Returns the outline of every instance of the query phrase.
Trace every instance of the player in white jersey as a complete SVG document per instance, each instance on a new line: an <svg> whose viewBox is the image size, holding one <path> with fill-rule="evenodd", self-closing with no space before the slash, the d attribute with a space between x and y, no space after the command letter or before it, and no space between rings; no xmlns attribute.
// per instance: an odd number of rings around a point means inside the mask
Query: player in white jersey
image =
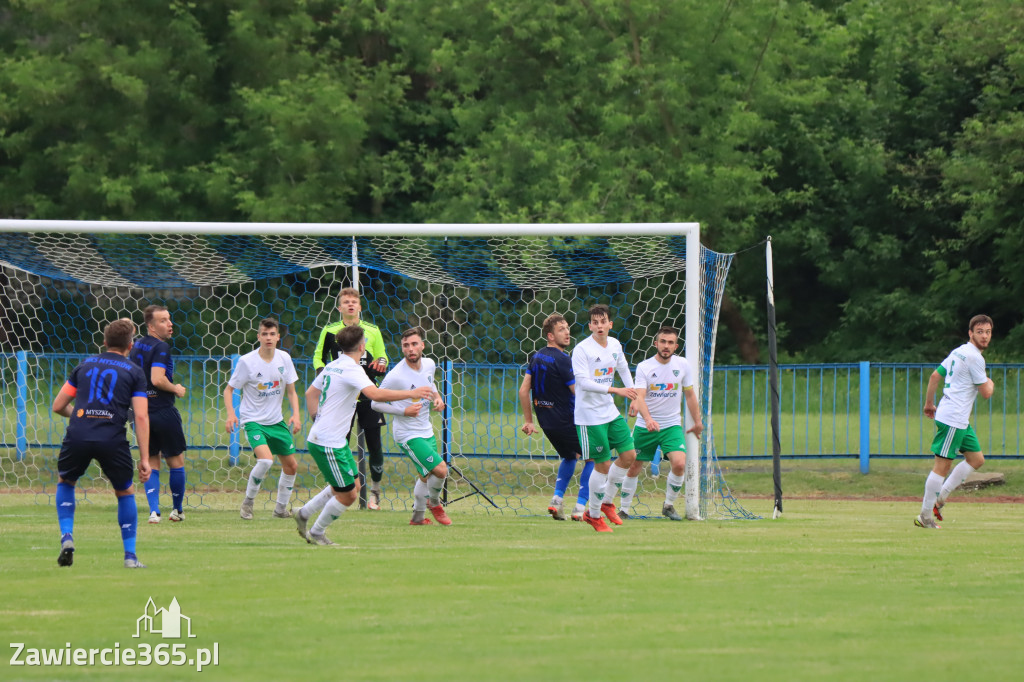
<svg viewBox="0 0 1024 682"><path fill-rule="evenodd" d="M314 422L306 438L308 450L329 484L295 514L298 533L312 544L335 545L326 535L327 527L358 500L360 485L358 471L349 446L349 438L358 397L362 394L372 400L391 401L429 397L433 393L429 387L421 387L408 390L390 390L377 387L358 363L365 350L366 338L363 327L356 325L342 327L335 337L340 354L338 359L327 364L306 392L307 410ZM323 509L313 526L307 532L306 525L313 514Z"/></svg>
<svg viewBox="0 0 1024 682"><path fill-rule="evenodd" d="M393 437L401 449L412 461L419 475L414 487L414 506L410 525L428 525L433 522L424 516L428 508L441 525L452 525L439 497L449 470L440 454L430 417L430 410L439 411L444 409L445 405L435 386L434 379L436 364L432 359L423 356L424 346L422 329L416 328L404 331L400 340L404 359L388 372L381 384L381 388L397 389L401 387L428 388L431 394L421 399L392 401L373 399L372 408L380 412L394 415L392 422Z"/></svg>
<svg viewBox="0 0 1024 682"><path fill-rule="evenodd" d="M637 489L639 475L644 463L659 457L658 448L671 463L671 472L667 478L666 493L662 514L672 520L679 521L683 519L675 510L674 503L684 485L686 456L685 433L692 433L699 438L703 428L697 396L693 389L694 377L687 359L674 354L678 347L678 330L664 325L655 336L656 354L638 365L635 380L637 396L629 411L630 416L638 416L633 433L637 456L622 484L619 513L621 517L628 518L633 497ZM684 395L693 425L684 432L682 426L682 400Z"/></svg>
<svg viewBox="0 0 1024 682"><path fill-rule="evenodd" d="M252 520L255 498L277 455L281 463L282 473L279 479L274 518L288 518L292 515L288 508L297 471L293 435L297 433L301 426L298 396L295 387L298 378L290 354L277 348L280 337L278 322L273 317L261 320L258 330L259 348L244 355L239 360L223 392L226 415L225 429L230 434L242 426L257 459L250 473L245 494L239 512L242 519ZM234 390L241 390L240 418L235 412L233 402ZM291 416L286 423L283 418L282 405L286 394L291 410Z"/></svg>
<svg viewBox="0 0 1024 682"><path fill-rule="evenodd" d="M924 408L925 415L935 420L938 429L930 450L935 454L934 465L926 480L921 512L915 519L915 526L934 529L940 528L936 520L942 521L942 509L951 493L974 471L983 465L985 459L976 434L969 423L977 394L988 400L994 394L994 383L986 374L986 364L982 354L988 347L992 337L993 320L985 315L976 315L969 322L969 342L953 350L932 374L928 384ZM944 378L943 395L936 410L934 398L939 384ZM950 471L953 461L961 451L965 459Z"/></svg>
<svg viewBox="0 0 1024 682"><path fill-rule="evenodd" d="M583 519L599 532L612 532L601 516L601 511L616 525L623 524L613 504L628 470L635 458L634 444L627 422L615 405L613 396L618 395L635 401L637 394L633 386L633 380L621 344L609 335L612 325L609 307L600 303L589 310L591 336L578 344L572 352L572 366L577 388L574 417L584 460L594 460L594 468L590 478L590 498ZM624 384L622 388L613 386L616 372ZM618 458L612 463L612 450L618 451Z"/></svg>

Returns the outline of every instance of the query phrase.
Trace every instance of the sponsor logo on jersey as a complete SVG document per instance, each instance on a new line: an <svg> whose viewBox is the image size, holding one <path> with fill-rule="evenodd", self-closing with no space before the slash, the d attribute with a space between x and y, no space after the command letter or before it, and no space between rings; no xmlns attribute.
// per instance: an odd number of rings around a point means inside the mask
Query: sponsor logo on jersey
<svg viewBox="0 0 1024 682"><path fill-rule="evenodd" d="M85 418L91 418L112 419L114 415L111 411L100 409L85 409Z"/></svg>
<svg viewBox="0 0 1024 682"><path fill-rule="evenodd" d="M609 367L607 368L598 368L594 370L594 376L600 377L601 376L607 376L613 374L615 368Z"/></svg>
<svg viewBox="0 0 1024 682"><path fill-rule="evenodd" d="M649 389L653 391L661 391L665 392L678 390L680 384L672 383L655 383L649 385Z"/></svg>
<svg viewBox="0 0 1024 682"><path fill-rule="evenodd" d="M270 382L261 382L256 385L257 389L261 391L266 391L272 389L278 388L282 382L279 381L274 381Z"/></svg>

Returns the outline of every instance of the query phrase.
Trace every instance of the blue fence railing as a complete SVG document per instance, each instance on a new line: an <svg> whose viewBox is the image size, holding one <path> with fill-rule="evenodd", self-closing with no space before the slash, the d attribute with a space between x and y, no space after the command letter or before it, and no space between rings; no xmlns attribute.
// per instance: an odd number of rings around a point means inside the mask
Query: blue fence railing
<svg viewBox="0 0 1024 682"><path fill-rule="evenodd" d="M923 415L924 394L934 363L855 363L782 365L780 369L782 457L858 458L861 471L867 473L871 458L931 457L928 452L935 424ZM519 364L441 363L438 381L449 406L444 436L446 451L469 455L518 456L528 446L518 431L519 411L517 392L523 369ZM85 357L77 354L37 354L21 351L0 356L0 445L20 460L30 448L59 448L65 422L51 414L48 407L71 369ZM766 459L771 457L770 408L767 365L737 365L716 367L712 375L710 423L715 452L720 459ZM175 359L175 380L184 383L189 394L178 403L184 419L190 450L227 450L231 465L237 465L241 447L237 432L230 436L222 432L222 393L236 356L183 356ZM973 421L987 458L1024 458L1022 364L991 364L987 367L997 389L991 400L978 400ZM300 387L308 386L314 375L311 361L295 359Z"/></svg>

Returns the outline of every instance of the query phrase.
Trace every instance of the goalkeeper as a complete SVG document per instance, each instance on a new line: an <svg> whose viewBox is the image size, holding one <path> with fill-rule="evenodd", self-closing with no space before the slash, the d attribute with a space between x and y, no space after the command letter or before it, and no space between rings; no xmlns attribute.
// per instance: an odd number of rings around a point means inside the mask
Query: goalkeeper
<svg viewBox="0 0 1024 682"><path fill-rule="evenodd" d="M388 363L386 351L381 333L378 326L360 319L362 307L360 293L354 288L343 288L339 294L337 308L342 317L341 321L330 323L322 329L313 359L314 369L318 372L331 362L339 358L341 351L336 339L338 332L345 327L356 325L363 329L365 336L365 350L358 363L375 386L386 371ZM371 480L367 508L374 510L379 510L382 496L381 485L384 461L381 435L381 429L385 422L382 414L373 409L368 398L360 392L353 423L358 420L359 427L363 432L368 453Z"/></svg>

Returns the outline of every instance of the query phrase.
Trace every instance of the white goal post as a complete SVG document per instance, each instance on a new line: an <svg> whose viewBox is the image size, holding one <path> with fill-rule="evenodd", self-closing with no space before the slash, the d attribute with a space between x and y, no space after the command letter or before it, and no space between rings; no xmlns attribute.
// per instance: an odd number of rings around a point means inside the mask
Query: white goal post
<svg viewBox="0 0 1024 682"><path fill-rule="evenodd" d="M685 271L684 352L698 378L694 386L700 400L706 399L701 393L705 388L700 378L706 375L705 363L713 362L715 327L717 323L719 299L709 320L702 302L702 252L699 223L622 224L610 223L561 224L351 224L183 222L34 220L0 219L0 233L26 233L30 235L135 235L141 238L240 236L293 239L302 242L323 238L351 238L353 253L350 264L338 259L321 263L314 252L302 267L350 265L354 282L358 283L356 237L388 239L400 244L404 240L430 238L475 238L498 241L514 238L533 238L560 240L588 238L630 239L644 237L685 238L685 254L677 269ZM702 519L700 467L701 442L691 434L687 434L687 457L685 495L686 516L690 519ZM70 262L65 264L84 284L104 286L102 276L95 282L81 277L82 267ZM23 269L0 249L0 264L18 270ZM76 250L66 246L62 258L76 259ZM644 260L648 253L640 252L634 256L636 264ZM688 412L684 408L685 429L692 426ZM632 269L632 261L624 257L625 269ZM713 433L708 429L704 432L709 440Z"/></svg>

